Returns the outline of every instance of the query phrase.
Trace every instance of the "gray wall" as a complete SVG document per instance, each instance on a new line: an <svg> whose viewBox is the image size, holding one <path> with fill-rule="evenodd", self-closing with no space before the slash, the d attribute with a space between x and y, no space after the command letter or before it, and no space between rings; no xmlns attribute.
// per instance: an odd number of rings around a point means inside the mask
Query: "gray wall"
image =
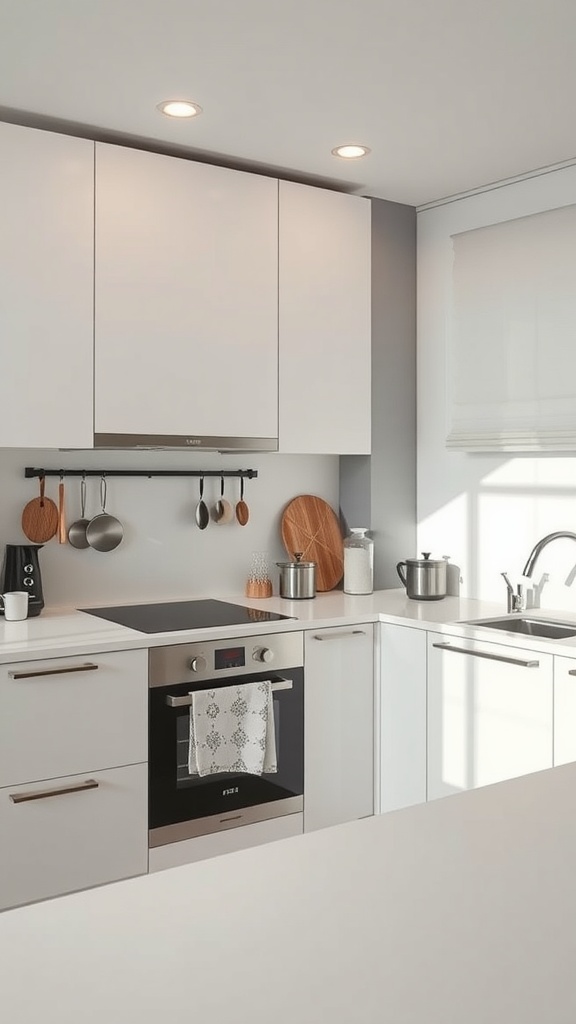
<svg viewBox="0 0 576 1024"><path fill-rule="evenodd" d="M396 561L416 555L416 210L412 207L376 199L372 203L372 456L342 456L340 460L340 510L345 525L368 527L374 540L375 552L375 589L400 586L395 569Z"/></svg>

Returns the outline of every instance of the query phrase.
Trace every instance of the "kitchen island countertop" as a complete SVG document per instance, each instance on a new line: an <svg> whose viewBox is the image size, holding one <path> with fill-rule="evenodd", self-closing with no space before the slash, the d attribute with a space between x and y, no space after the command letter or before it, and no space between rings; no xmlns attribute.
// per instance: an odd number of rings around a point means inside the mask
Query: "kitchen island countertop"
<svg viewBox="0 0 576 1024"><path fill-rule="evenodd" d="M573 811L576 788L576 765L572 764L434 802L22 908L0 914L0 1008L9 1024L113 1024L157 1024L158 1020L193 1020L245 1024L351 1024L487 1024L571 1024L576 1018L576 987L574 983L576 892L573 879L576 856L576 823Z"/></svg>

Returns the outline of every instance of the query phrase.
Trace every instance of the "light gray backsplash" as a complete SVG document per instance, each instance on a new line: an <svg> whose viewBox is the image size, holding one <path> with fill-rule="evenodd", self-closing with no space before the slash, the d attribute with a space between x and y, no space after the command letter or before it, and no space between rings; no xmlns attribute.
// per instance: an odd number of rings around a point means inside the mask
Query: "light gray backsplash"
<svg viewBox="0 0 576 1024"><path fill-rule="evenodd" d="M199 480L195 478L109 478L107 510L123 522L125 533L121 545L111 553L75 549L51 539L39 554L46 607L73 606L242 593L254 551L267 551L275 594L278 590L278 571L274 561L286 557L280 534L280 518L285 505L298 494L317 494L338 510L338 456L292 456L275 454L230 455L165 452L60 452L20 450L0 450L0 557L6 543L27 543L20 526L23 505L38 494L38 479L24 479L24 467L107 469L258 469L259 477L245 482L245 497L251 512L248 526L212 524L202 532L195 526L194 513L198 498ZM67 518L70 523L80 515L79 477L66 479ZM98 478L88 478L87 517L100 511ZM204 499L211 505L219 495L220 479L206 478ZM235 503L239 496L239 480L225 480L225 496ZM57 503L58 478L47 478L46 493Z"/></svg>
<svg viewBox="0 0 576 1024"><path fill-rule="evenodd" d="M347 526L364 526L370 529L374 541L375 589L400 586L395 568L397 561L416 554L416 211L412 207L380 200L372 200L372 456L341 456L340 508Z"/></svg>

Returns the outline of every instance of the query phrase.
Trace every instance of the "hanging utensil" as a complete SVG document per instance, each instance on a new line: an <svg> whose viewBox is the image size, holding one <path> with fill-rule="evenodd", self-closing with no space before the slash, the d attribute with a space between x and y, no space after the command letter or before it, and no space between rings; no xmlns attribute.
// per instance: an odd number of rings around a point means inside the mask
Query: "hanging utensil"
<svg viewBox="0 0 576 1024"><path fill-rule="evenodd" d="M58 508L50 498L45 497L45 476L40 475L40 492L38 497L28 502L23 511L21 522L23 532L30 541L42 544L54 537L58 530L59 522Z"/></svg>
<svg viewBox="0 0 576 1024"><path fill-rule="evenodd" d="M204 477L201 477L199 491L200 497L196 508L195 517L198 528L203 530L208 526L210 517L208 508L203 499L204 489Z"/></svg>
<svg viewBox="0 0 576 1024"><path fill-rule="evenodd" d="M224 477L222 474L221 478L220 493L220 497L215 504L213 512L214 521L219 525L227 524L231 521L234 515L234 510L230 502L224 498Z"/></svg>
<svg viewBox="0 0 576 1024"><path fill-rule="evenodd" d="M61 472L60 476L59 489L59 499L58 512L59 516L58 537L59 543L63 544L67 542L65 503L64 475Z"/></svg>
<svg viewBox="0 0 576 1024"><path fill-rule="evenodd" d="M115 549L120 543L123 537L123 527L118 519L106 512L107 485L104 473L101 478L100 491L102 511L91 520L86 530L86 538L90 546L96 550L105 552Z"/></svg>
<svg viewBox="0 0 576 1024"><path fill-rule="evenodd" d="M68 539L70 544L74 547L80 549L85 549L89 547L89 543L86 535L86 531L90 521L85 516L86 494L86 478L83 474L80 486L81 517L72 523L68 531Z"/></svg>
<svg viewBox="0 0 576 1024"><path fill-rule="evenodd" d="M235 513L238 523L242 526L247 525L250 517L250 511L248 506L244 499L244 478L241 476L241 483L240 498L236 505Z"/></svg>

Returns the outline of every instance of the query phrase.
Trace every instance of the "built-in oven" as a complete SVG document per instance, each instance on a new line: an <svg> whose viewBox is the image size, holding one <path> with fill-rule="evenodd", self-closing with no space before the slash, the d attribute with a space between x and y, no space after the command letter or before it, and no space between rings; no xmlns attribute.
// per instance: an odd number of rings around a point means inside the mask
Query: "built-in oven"
<svg viewBox="0 0 576 1024"><path fill-rule="evenodd" d="M302 812L304 773L304 698L303 635L300 631L215 641L191 643L151 649L149 655L149 844L151 848L281 816ZM270 680L276 753L276 771L259 774L223 772L201 776L189 771L190 719L193 692Z"/></svg>

